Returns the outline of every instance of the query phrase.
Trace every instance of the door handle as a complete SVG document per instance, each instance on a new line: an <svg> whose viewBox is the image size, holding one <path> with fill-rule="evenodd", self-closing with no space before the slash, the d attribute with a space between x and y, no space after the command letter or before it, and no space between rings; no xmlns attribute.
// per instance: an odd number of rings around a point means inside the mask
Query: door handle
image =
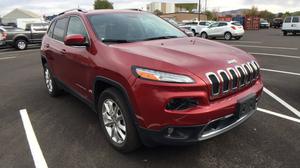
<svg viewBox="0 0 300 168"><path fill-rule="evenodd" d="M65 55L66 54L66 50L64 49L62 49L61 52L61 54Z"/></svg>

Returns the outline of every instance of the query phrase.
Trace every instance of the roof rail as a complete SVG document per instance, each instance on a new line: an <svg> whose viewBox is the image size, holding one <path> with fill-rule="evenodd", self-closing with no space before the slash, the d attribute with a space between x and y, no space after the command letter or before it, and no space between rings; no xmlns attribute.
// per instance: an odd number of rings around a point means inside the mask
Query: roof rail
<svg viewBox="0 0 300 168"><path fill-rule="evenodd" d="M87 11L83 9L78 8L74 8L74 9L67 10L58 14L58 15L62 15L69 12L76 11L86 13Z"/></svg>
<svg viewBox="0 0 300 168"><path fill-rule="evenodd" d="M127 10L140 11L144 11L141 9L133 8L134 9L129 9Z"/></svg>

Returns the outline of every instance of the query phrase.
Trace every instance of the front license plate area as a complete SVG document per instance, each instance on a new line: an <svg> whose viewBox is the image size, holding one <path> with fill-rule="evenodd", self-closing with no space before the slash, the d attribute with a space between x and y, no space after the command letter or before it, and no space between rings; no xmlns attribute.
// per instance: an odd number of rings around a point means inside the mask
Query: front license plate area
<svg viewBox="0 0 300 168"><path fill-rule="evenodd" d="M251 112L256 109L256 95L254 94L252 94L248 96L243 99L242 99L238 101L237 114L236 114L238 118L239 118L243 117Z"/></svg>

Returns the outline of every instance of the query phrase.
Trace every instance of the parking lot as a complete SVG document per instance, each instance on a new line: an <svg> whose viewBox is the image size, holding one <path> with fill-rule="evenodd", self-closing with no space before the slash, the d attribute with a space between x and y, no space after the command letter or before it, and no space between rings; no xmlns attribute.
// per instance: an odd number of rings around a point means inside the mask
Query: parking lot
<svg viewBox="0 0 300 168"><path fill-rule="evenodd" d="M216 40L220 42L225 43L242 49L254 55L260 64L265 86L265 91L259 104L258 112L245 123L227 133L212 139L189 146L175 147L163 146L155 148L148 148L144 147L133 153L127 154L118 153L108 145L97 121L96 114L83 103L71 95L66 94L56 99L49 97L44 83L39 49L35 48L25 51L15 51L10 49L0 50L0 147L0 167L35 167L19 110L23 109L27 110L33 129L47 165L52 168L69 167L103 167L107 168L112 167L157 167L220 167L224 168L245 167L270 167L275 168L284 167L288 168L299 167L300 163L300 108L300 36L283 36L280 30L269 29L271 30L250 31L239 41L233 41Z"/></svg>

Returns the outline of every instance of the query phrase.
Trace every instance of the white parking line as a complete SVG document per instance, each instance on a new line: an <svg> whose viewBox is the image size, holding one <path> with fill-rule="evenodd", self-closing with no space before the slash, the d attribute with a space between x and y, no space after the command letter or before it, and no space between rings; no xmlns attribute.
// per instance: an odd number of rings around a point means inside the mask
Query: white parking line
<svg viewBox="0 0 300 168"><path fill-rule="evenodd" d="M295 108L290 105L285 101L280 98L276 95L266 88L264 87L263 91L273 98L288 109L292 112L299 117L300 117L300 112Z"/></svg>
<svg viewBox="0 0 300 168"><path fill-rule="evenodd" d="M243 43L256 44L260 44L263 42L257 41L225 41L231 43L231 42L234 43Z"/></svg>
<svg viewBox="0 0 300 168"><path fill-rule="evenodd" d="M274 49L289 50L298 50L298 48L292 48L282 47L278 47L264 46L249 45L231 45L237 47L253 48L259 48L270 49Z"/></svg>
<svg viewBox="0 0 300 168"><path fill-rule="evenodd" d="M277 57L292 58L296 59L300 59L300 56L293 56L289 55L275 54L266 53L262 53L248 52L249 54L256 55L270 56Z"/></svg>
<svg viewBox="0 0 300 168"><path fill-rule="evenodd" d="M6 60L11 59L15 59L17 57L3 57L1 58L0 59L1 60Z"/></svg>
<svg viewBox="0 0 300 168"><path fill-rule="evenodd" d="M264 109L260 108L257 108L258 111L272 115L285 119L299 123L300 123L300 119L295 118L285 115L279 113Z"/></svg>
<svg viewBox="0 0 300 168"><path fill-rule="evenodd" d="M300 73L297 73L285 71L275 70L269 69L261 68L262 71L273 72L286 74L300 76Z"/></svg>
<svg viewBox="0 0 300 168"><path fill-rule="evenodd" d="M9 51L1 52L1 49L0 52L0 56L5 55L12 54L25 53L34 51L38 51L41 49L27 49L29 50L21 51Z"/></svg>
<svg viewBox="0 0 300 168"><path fill-rule="evenodd" d="M25 131L29 145L34 162L36 168L48 168L47 164L44 157L39 144L38 142L35 134L31 123L26 109L22 109L24 110L20 110L20 113Z"/></svg>

